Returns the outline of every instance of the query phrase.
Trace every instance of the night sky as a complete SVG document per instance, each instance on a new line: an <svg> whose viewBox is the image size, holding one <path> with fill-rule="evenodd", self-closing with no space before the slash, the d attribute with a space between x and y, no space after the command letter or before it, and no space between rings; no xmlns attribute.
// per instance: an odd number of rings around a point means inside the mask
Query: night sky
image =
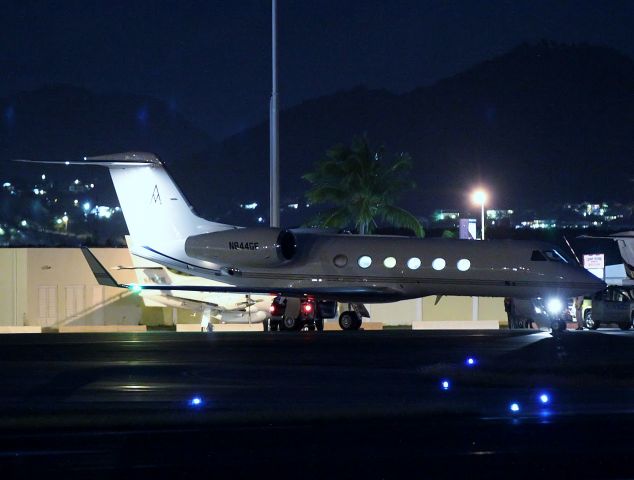
<svg viewBox="0 0 634 480"><path fill-rule="evenodd" d="M119 91L151 95L163 100L217 140L254 124L267 117L270 88L270 1L260 0L185 2L179 1L75 1L49 2L3 2L0 29L0 97L52 83L76 84L99 92ZM293 105L310 98L359 85L401 92L453 75L474 64L505 52L522 42L546 39L570 43L606 44L634 57L634 1L485 1L365 0L360 1L330 0L295 1L279 0L280 38L280 85L282 106Z"/></svg>

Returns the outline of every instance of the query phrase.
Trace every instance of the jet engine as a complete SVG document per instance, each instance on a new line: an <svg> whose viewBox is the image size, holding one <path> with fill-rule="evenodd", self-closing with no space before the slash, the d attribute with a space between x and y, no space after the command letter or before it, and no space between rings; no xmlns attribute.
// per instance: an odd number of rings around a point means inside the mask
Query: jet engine
<svg viewBox="0 0 634 480"><path fill-rule="evenodd" d="M296 237L291 231L274 228L242 228L209 233L188 237L185 243L185 253L191 257L229 267L238 266L261 268L268 268L278 266L291 260L296 252Z"/></svg>

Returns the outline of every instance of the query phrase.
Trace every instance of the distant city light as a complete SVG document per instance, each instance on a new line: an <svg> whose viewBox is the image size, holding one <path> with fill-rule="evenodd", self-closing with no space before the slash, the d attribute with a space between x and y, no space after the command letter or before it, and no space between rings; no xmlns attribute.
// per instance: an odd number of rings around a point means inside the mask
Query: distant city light
<svg viewBox="0 0 634 480"><path fill-rule="evenodd" d="M1 226L0 228L0 236L5 234L5 232L3 228Z"/></svg>
<svg viewBox="0 0 634 480"><path fill-rule="evenodd" d="M10 182L6 182L1 185L5 188L11 187L11 183Z"/></svg>
<svg viewBox="0 0 634 480"><path fill-rule="evenodd" d="M74 205L77 206L78 204L78 200L76 199L74 200L73 201Z"/></svg>
<svg viewBox="0 0 634 480"><path fill-rule="evenodd" d="M79 179L75 179L74 182L75 185L78 185L80 183Z"/></svg>
<svg viewBox="0 0 634 480"><path fill-rule="evenodd" d="M46 175L44 174L41 175L41 180L45 180L46 179Z"/></svg>
<svg viewBox="0 0 634 480"><path fill-rule="evenodd" d="M90 188L94 188L94 184L92 182L90 185Z"/></svg>
<svg viewBox="0 0 634 480"><path fill-rule="evenodd" d="M512 412L514 413L519 412L520 408L520 407L518 403L514 402L515 403L511 403L510 407L509 407L511 411Z"/></svg>
<svg viewBox="0 0 634 480"><path fill-rule="evenodd" d="M33 192L35 195L39 195L40 191L38 188L34 188L33 191Z"/></svg>
<svg viewBox="0 0 634 480"><path fill-rule="evenodd" d="M543 404L547 404L550 402L550 398L548 394L546 393L542 393L539 397L540 402Z"/></svg>
<svg viewBox="0 0 634 480"><path fill-rule="evenodd" d="M110 207L104 206L98 206L93 210L95 211L98 218L103 218L108 219L110 218L112 214L112 210Z"/></svg>
<svg viewBox="0 0 634 480"><path fill-rule="evenodd" d="M253 210L257 208L258 207L258 203L256 202L252 202L254 203L246 204L242 205L242 208L249 210Z"/></svg>
<svg viewBox="0 0 634 480"><path fill-rule="evenodd" d="M89 211L91 206L89 202L85 202L83 205L83 210L87 212L88 211Z"/></svg>
<svg viewBox="0 0 634 480"><path fill-rule="evenodd" d="M28 224L26 220L22 220L20 223L20 224L22 227L26 227Z"/></svg>
<svg viewBox="0 0 634 480"><path fill-rule="evenodd" d="M260 223L264 222L264 218L262 217L258 217L258 222Z"/></svg>
<svg viewBox="0 0 634 480"><path fill-rule="evenodd" d="M62 218L62 220L65 224L68 223L69 219L70 218L66 215L65 214Z"/></svg>
<svg viewBox="0 0 634 480"><path fill-rule="evenodd" d="M62 225L63 220L61 218L57 218L56 220L56 224L60 225L61 223Z"/></svg>
<svg viewBox="0 0 634 480"><path fill-rule="evenodd" d="M296 203L292 204L288 204L288 207L294 209L298 209L298 206L300 206Z"/></svg>

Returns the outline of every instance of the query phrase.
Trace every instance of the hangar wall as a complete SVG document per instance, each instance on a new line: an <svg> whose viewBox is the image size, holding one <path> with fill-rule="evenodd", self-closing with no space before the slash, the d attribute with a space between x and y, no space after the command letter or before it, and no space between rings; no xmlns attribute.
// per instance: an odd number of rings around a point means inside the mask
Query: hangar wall
<svg viewBox="0 0 634 480"><path fill-rule="evenodd" d="M199 323L200 319L194 312L178 309L144 306L142 298L126 290L98 285L78 248L1 248L0 253L0 326L38 326L53 328L76 325L127 325L148 324ZM373 320L389 325L411 325L413 321L473 320L472 297L444 297L435 305L436 297L422 298L386 304L372 304L367 306ZM480 298L478 304L478 320L496 320L503 324L507 324L502 298ZM127 248L94 248L93 252L107 268L133 264ZM117 270L112 273L119 281L131 283L137 281L133 270Z"/></svg>
<svg viewBox="0 0 634 480"><path fill-rule="evenodd" d="M0 248L0 325L19 326L34 325L55 328L64 325L82 325L139 324L144 315L142 300L127 290L101 286L97 284L80 250L75 248ZM131 265L130 255L127 249L108 248L98 249L93 252L108 266ZM123 281L135 281L132 271L121 270L116 272L117 278Z"/></svg>
<svg viewBox="0 0 634 480"><path fill-rule="evenodd" d="M409 300L388 304L373 304L367 305L372 320L382 322L386 325L410 325L415 321L482 321L497 321L501 325L507 325L507 320L502 298L481 297L477 299L477 320L473 319L473 297L444 296L436 305L436 296L430 296L420 299Z"/></svg>

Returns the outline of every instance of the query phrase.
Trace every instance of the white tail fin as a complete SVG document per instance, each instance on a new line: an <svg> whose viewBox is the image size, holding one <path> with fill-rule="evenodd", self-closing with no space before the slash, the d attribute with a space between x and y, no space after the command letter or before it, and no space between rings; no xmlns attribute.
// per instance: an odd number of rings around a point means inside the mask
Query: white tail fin
<svg viewBox="0 0 634 480"><path fill-rule="evenodd" d="M183 194L166 171L164 166L154 154L142 152L126 152L92 157L85 157L83 161L43 162L24 160L16 160L31 163L60 163L68 165L95 165L108 167L129 232L135 243L140 246L157 242L162 243L177 240L183 240L192 235L229 229L237 227L208 221L196 215Z"/></svg>
<svg viewBox="0 0 634 480"><path fill-rule="evenodd" d="M101 163L108 167L130 234L138 246L150 243L184 239L191 235L228 229L233 227L208 221L195 215L191 206L155 155L148 153L128 152L124 153L85 158L87 164Z"/></svg>

